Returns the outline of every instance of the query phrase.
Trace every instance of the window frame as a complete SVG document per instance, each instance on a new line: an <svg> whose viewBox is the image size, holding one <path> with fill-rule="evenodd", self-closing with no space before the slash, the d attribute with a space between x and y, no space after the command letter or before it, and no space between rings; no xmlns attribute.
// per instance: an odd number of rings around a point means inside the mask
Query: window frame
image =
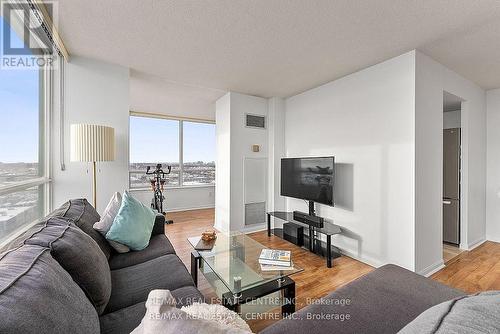
<svg viewBox="0 0 500 334"><path fill-rule="evenodd" d="M183 175L184 171L184 163L183 158L184 147L183 130L184 122L188 122L208 124L216 124L214 120L184 117L173 116L155 113L142 112L130 110L129 113L129 130L130 128L130 117L139 117L169 120L177 121L179 126L179 176L179 180L177 185L165 185L165 189L178 189L197 188L214 187L216 183L191 185L184 185ZM144 173L144 171L130 170L130 134L129 136L129 152L128 157L129 175L128 182L130 191L139 191L150 190L150 187L132 187L131 182L131 174Z"/></svg>
<svg viewBox="0 0 500 334"><path fill-rule="evenodd" d="M48 214L52 208L52 172L51 155L52 151L51 144L52 133L51 118L53 107L54 82L53 69L49 69L47 61L43 68L39 68L39 149L38 153L39 157L39 170L42 169L40 177L18 182L4 186L0 186L0 195L7 195L28 190L35 187L42 187L39 190L41 196L43 196L41 206L42 212L40 218ZM32 222L29 222L21 227L6 238L0 241L0 247L7 244L36 223L37 219Z"/></svg>

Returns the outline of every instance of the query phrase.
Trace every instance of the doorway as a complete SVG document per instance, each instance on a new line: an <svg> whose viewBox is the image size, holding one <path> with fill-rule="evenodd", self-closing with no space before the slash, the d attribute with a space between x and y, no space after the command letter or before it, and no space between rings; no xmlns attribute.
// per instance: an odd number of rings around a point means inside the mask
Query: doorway
<svg viewBox="0 0 500 334"><path fill-rule="evenodd" d="M443 197L442 201L443 207L443 259L445 263L449 262L461 253L460 245L462 237L461 232L461 206L462 202L461 193L461 176L462 156L461 152L462 132L461 126L462 114L462 98L444 91L443 98Z"/></svg>

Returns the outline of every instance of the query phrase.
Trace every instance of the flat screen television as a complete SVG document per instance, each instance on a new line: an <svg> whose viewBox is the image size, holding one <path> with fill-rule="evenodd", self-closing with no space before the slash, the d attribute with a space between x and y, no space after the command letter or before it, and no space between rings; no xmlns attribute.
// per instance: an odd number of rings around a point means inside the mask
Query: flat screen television
<svg viewBox="0 0 500 334"><path fill-rule="evenodd" d="M315 202L332 206L334 206L334 200L333 196L335 175L335 160L333 156L328 157L315 157L293 158L285 158L281 159L281 195Z"/></svg>

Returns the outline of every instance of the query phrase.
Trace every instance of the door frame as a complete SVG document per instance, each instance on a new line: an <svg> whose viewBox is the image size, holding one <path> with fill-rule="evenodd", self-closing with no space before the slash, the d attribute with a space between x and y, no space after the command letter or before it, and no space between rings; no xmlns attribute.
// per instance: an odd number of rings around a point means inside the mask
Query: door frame
<svg viewBox="0 0 500 334"><path fill-rule="evenodd" d="M461 125L460 148L460 228L460 241L459 248L465 250L469 250L468 237L468 190L469 186L468 163L469 159L468 136L468 113L469 103L466 101L462 101L461 106L461 117L460 121Z"/></svg>

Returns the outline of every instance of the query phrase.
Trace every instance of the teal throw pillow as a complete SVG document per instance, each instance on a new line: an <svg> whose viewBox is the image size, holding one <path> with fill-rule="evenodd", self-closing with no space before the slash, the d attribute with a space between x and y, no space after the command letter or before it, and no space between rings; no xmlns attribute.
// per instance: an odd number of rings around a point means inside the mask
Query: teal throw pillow
<svg viewBox="0 0 500 334"><path fill-rule="evenodd" d="M133 250L142 250L148 246L156 216L152 209L148 208L139 201L131 196L128 192L124 192L121 205L109 231L106 234L106 239L121 243Z"/></svg>

